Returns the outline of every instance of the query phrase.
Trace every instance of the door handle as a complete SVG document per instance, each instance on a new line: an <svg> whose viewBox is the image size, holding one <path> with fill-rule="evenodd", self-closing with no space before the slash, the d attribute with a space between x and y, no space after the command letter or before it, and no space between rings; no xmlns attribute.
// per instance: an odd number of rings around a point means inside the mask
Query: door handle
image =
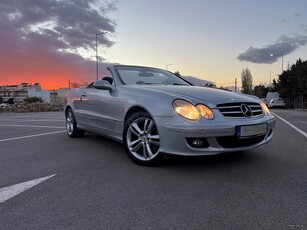
<svg viewBox="0 0 307 230"><path fill-rule="evenodd" d="M82 95L82 97L86 97L87 96L86 92L83 92Z"/></svg>

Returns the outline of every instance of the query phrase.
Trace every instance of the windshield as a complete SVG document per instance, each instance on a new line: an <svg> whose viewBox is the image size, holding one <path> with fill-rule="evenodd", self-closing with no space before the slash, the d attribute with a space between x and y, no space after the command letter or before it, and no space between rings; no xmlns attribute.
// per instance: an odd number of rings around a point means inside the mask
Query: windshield
<svg viewBox="0 0 307 230"><path fill-rule="evenodd" d="M145 84L150 85L157 84L162 85L160 84L167 85L186 85L186 86L190 85L190 84L173 74L167 71L159 69L144 67L122 66L117 66L116 69L121 79L126 85L139 84Z"/></svg>

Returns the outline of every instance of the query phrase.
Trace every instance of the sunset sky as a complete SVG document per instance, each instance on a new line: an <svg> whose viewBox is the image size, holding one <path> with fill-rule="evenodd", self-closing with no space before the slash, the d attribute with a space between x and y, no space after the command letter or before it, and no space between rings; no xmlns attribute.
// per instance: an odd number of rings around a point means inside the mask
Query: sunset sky
<svg viewBox="0 0 307 230"><path fill-rule="evenodd" d="M240 83L240 76L243 69L248 67L253 75L254 84L268 83L270 78L276 78L282 67L281 55L270 56L271 53L283 55L283 68L293 64L298 59L307 60L307 1L277 0L266 1L262 0L218 0L214 1L204 0L122 0L118 1L74 0L15 0L0 0L0 85L38 82L46 89L68 87L68 81L81 83L94 81L96 77L95 46L95 34L104 31L112 32L98 37L100 64L101 70L109 63L116 63L151 66L165 69L167 64L176 63L167 67L171 71L178 71L183 75L192 76L215 82L220 86L232 86L236 77ZM99 71L102 78L103 71Z"/></svg>

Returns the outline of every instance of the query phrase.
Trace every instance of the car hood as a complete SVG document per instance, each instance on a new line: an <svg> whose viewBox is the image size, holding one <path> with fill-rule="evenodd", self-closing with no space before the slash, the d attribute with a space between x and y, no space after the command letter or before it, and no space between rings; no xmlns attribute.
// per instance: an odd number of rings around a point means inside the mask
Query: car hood
<svg viewBox="0 0 307 230"><path fill-rule="evenodd" d="M185 99L190 101L195 104L199 103L203 103L213 108L217 105L223 103L247 102L254 102L258 103L258 98L250 95L242 94L235 93L224 90L212 88L205 87L191 86L172 86L150 85L144 85L140 86L138 85L133 86L134 90L137 88L142 91L149 91L158 93L175 97L174 99Z"/></svg>

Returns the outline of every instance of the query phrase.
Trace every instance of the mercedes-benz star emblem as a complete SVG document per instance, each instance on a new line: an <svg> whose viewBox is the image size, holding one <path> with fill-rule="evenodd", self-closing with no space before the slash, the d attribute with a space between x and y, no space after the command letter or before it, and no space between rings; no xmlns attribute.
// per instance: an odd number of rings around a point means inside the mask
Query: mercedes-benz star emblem
<svg viewBox="0 0 307 230"><path fill-rule="evenodd" d="M247 117L251 117L253 114L252 110L251 109L248 105L244 104L241 104L241 110L243 114Z"/></svg>

